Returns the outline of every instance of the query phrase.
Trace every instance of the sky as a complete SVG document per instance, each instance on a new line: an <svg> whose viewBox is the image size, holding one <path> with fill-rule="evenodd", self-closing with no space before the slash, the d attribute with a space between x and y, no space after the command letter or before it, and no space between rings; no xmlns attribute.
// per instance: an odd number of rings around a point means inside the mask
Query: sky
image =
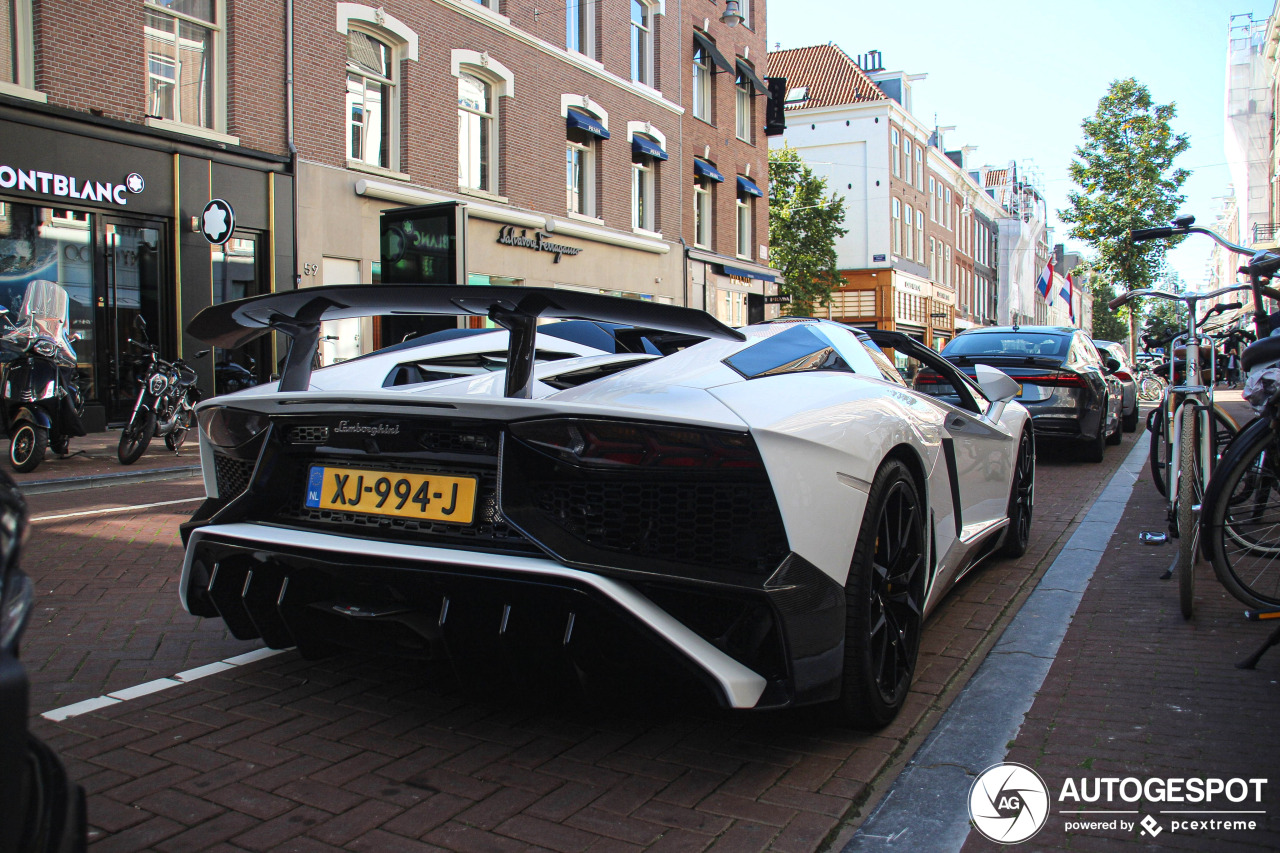
<svg viewBox="0 0 1280 853"><path fill-rule="evenodd" d="M977 145L971 163L1005 166L1012 159L1038 168L1050 212L1053 240L1080 249L1056 216L1073 186L1066 170L1081 140L1080 121L1092 114L1111 81L1132 76L1148 86L1156 103L1176 103L1175 131L1188 134L1191 146L1175 163L1193 173L1183 187L1183 212L1196 215L1198 224L1212 227L1230 182L1223 145L1226 55L1229 18L1246 12L1263 21L1272 10L1272 0L1076 0L1054 3L1031 0L918 0L908 5L852 0L770 0L766 35L770 51L834 42L853 58L877 48L887 70L929 75L913 85L913 113L925 125L956 126L945 137L947 149ZM1170 254L1171 266L1192 288L1204 283L1211 242L1193 236Z"/></svg>

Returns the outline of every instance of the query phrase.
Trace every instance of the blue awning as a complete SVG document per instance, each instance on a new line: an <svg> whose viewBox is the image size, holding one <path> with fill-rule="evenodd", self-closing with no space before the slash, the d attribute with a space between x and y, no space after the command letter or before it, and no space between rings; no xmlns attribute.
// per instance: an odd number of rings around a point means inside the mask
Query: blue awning
<svg viewBox="0 0 1280 853"><path fill-rule="evenodd" d="M732 266L725 264L721 264L724 274L745 278L749 278L756 279L767 282L776 282L777 275L762 273L760 272Z"/></svg>
<svg viewBox="0 0 1280 853"><path fill-rule="evenodd" d="M704 177L717 182L722 182L725 180L723 175L711 164L701 159L695 158L693 162L695 175L700 177Z"/></svg>
<svg viewBox="0 0 1280 853"><path fill-rule="evenodd" d="M756 184L747 178L738 175L737 180L738 193L744 193L758 197L763 197L763 193Z"/></svg>
<svg viewBox="0 0 1280 853"><path fill-rule="evenodd" d="M632 141L632 146L633 152L645 155L663 161L668 160L668 154L663 150L659 144L650 138L639 135L634 135Z"/></svg>
<svg viewBox="0 0 1280 853"><path fill-rule="evenodd" d="M571 107L567 111L567 128L572 129L578 129L594 135L602 139L610 139L610 133L597 119L584 111Z"/></svg>

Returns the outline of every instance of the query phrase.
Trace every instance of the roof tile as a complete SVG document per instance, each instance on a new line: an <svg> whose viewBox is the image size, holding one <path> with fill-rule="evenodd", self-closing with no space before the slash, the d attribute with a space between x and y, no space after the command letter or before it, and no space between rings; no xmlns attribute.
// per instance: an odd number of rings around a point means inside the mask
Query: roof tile
<svg viewBox="0 0 1280 853"><path fill-rule="evenodd" d="M845 52L835 45L829 44L770 52L767 63L769 76L786 77L788 91L807 86L807 99L802 102L785 104L787 109L795 109L860 103L887 99L884 94Z"/></svg>

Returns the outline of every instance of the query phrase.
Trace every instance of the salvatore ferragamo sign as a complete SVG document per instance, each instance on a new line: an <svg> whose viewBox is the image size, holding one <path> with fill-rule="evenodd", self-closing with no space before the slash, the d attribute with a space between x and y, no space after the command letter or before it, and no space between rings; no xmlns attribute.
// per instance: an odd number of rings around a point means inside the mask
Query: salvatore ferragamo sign
<svg viewBox="0 0 1280 853"><path fill-rule="evenodd" d="M515 226L508 225L500 228L497 244L526 248L536 251L550 252L554 254L554 262L559 263L562 255L575 256L581 252L582 248L551 242L548 235L539 230L535 230L532 236L528 236L528 229L521 229L517 235Z"/></svg>

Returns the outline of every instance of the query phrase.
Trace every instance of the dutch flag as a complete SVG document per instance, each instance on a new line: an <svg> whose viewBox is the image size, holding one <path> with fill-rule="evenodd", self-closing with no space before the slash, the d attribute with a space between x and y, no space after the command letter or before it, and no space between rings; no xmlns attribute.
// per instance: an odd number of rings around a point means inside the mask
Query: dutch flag
<svg viewBox="0 0 1280 853"><path fill-rule="evenodd" d="M1052 295L1050 291L1053 273L1051 260L1046 265L1036 283L1036 287L1047 305L1050 305L1052 301Z"/></svg>
<svg viewBox="0 0 1280 853"><path fill-rule="evenodd" d="M1069 274L1065 277L1063 285L1059 292L1059 296L1066 300L1069 312L1070 319L1074 325L1075 321L1073 291L1073 281Z"/></svg>

